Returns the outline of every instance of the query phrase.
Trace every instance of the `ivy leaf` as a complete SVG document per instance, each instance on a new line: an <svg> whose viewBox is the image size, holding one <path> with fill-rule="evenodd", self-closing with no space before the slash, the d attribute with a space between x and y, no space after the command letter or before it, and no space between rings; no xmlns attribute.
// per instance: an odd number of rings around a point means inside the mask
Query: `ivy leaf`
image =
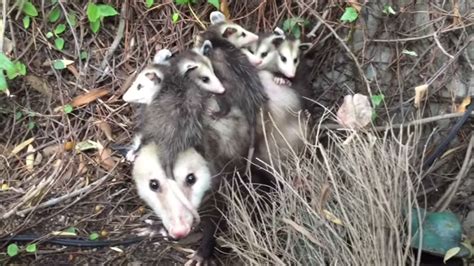
<svg viewBox="0 0 474 266"><path fill-rule="evenodd" d="M23 113L20 111L19 111L15 113L15 120L19 120L23 117Z"/></svg>
<svg viewBox="0 0 474 266"><path fill-rule="evenodd" d="M25 16L23 19L23 25L25 29L28 29L30 25L31 21L31 20L30 16Z"/></svg>
<svg viewBox="0 0 474 266"><path fill-rule="evenodd" d="M25 14L31 17L35 17L38 16L38 12L36 8L32 3L28 1L29 2L25 2L22 9Z"/></svg>
<svg viewBox="0 0 474 266"><path fill-rule="evenodd" d="M30 244L26 246L26 251L30 253L33 253L37 251L37 245L35 244Z"/></svg>
<svg viewBox="0 0 474 266"><path fill-rule="evenodd" d="M2 69L6 70L14 68L14 65L8 57L2 52L0 52L0 69Z"/></svg>
<svg viewBox="0 0 474 266"><path fill-rule="evenodd" d="M60 11L58 7L55 7L50 13L48 18L49 22L53 23L57 21L60 17Z"/></svg>
<svg viewBox="0 0 474 266"><path fill-rule="evenodd" d="M97 240L99 238L99 234L94 232L95 233L90 234L89 239L92 240Z"/></svg>
<svg viewBox="0 0 474 266"><path fill-rule="evenodd" d="M66 229L65 232L71 233L72 234L76 234L76 228L74 227L70 227Z"/></svg>
<svg viewBox="0 0 474 266"><path fill-rule="evenodd" d="M85 60L83 59L87 59L88 55L89 54L85 51L82 51L80 54L80 59Z"/></svg>
<svg viewBox="0 0 474 266"><path fill-rule="evenodd" d="M220 8L220 1L218 0L208 0L207 2L212 5L217 9L219 10Z"/></svg>
<svg viewBox="0 0 474 266"><path fill-rule="evenodd" d="M371 100L373 107L377 107L381 104L384 99L384 95L383 94L379 94L377 95L373 95L371 98Z"/></svg>
<svg viewBox="0 0 474 266"><path fill-rule="evenodd" d="M66 25L61 23L62 24L58 24L54 30L54 34L58 35L62 33L66 30Z"/></svg>
<svg viewBox="0 0 474 266"><path fill-rule="evenodd" d="M100 20L96 20L98 21L90 22L91 31L92 29L93 33L97 33L99 31L100 25Z"/></svg>
<svg viewBox="0 0 474 266"><path fill-rule="evenodd" d="M61 70L66 68L66 64L62 61L64 60L54 60L52 65L54 66L52 67L58 70Z"/></svg>
<svg viewBox="0 0 474 266"><path fill-rule="evenodd" d="M114 7L107 5L105 5L101 4L103 5L98 5L99 12L98 12L100 17L103 17L116 16L118 13Z"/></svg>
<svg viewBox="0 0 474 266"><path fill-rule="evenodd" d="M2 92L6 91L8 87L4 74L2 70L0 70L0 92Z"/></svg>
<svg viewBox="0 0 474 266"><path fill-rule="evenodd" d="M19 62L15 62L13 68L7 69L7 76L9 80L16 78L16 77L21 75L22 76L26 75L26 67L23 63Z"/></svg>
<svg viewBox="0 0 474 266"><path fill-rule="evenodd" d="M180 13L176 12L174 13L173 13L172 17L172 21L175 25L178 21L179 19L179 14Z"/></svg>
<svg viewBox="0 0 474 266"><path fill-rule="evenodd" d="M47 31L46 36L48 39L54 36L52 32L48 32Z"/></svg>
<svg viewBox="0 0 474 266"><path fill-rule="evenodd" d="M72 112L73 110L73 106L69 104L66 104L63 108L64 113L68 114Z"/></svg>
<svg viewBox="0 0 474 266"><path fill-rule="evenodd" d="M299 39L301 36L301 31L299 27L294 27L292 31L293 34L296 39Z"/></svg>
<svg viewBox="0 0 474 266"><path fill-rule="evenodd" d="M178 5L182 5L187 4L191 2L190 0L175 0L175 3Z"/></svg>
<svg viewBox="0 0 474 266"><path fill-rule="evenodd" d="M28 130L32 130L36 125L34 121L30 121L27 126Z"/></svg>
<svg viewBox="0 0 474 266"><path fill-rule="evenodd" d="M146 0L146 7L149 8L154 4L154 0Z"/></svg>
<svg viewBox="0 0 474 266"><path fill-rule="evenodd" d="M96 21L100 18L99 9L97 5L91 2L89 2L87 8L87 13L88 19L91 23Z"/></svg>
<svg viewBox="0 0 474 266"><path fill-rule="evenodd" d="M77 18L75 14L73 13L69 13L67 16L68 19L71 27L75 27L77 24Z"/></svg>
<svg viewBox="0 0 474 266"><path fill-rule="evenodd" d="M63 50L65 41L64 40L63 38L56 38L55 41L55 45L57 49L62 50Z"/></svg>
<svg viewBox="0 0 474 266"><path fill-rule="evenodd" d="M340 20L344 22L354 22L358 17L358 13L356 9L352 7L346 7L345 11Z"/></svg>
<svg viewBox="0 0 474 266"><path fill-rule="evenodd" d="M9 246L8 244L7 250L7 254L11 257L13 257L17 255L19 250L19 247L15 244L10 244Z"/></svg>

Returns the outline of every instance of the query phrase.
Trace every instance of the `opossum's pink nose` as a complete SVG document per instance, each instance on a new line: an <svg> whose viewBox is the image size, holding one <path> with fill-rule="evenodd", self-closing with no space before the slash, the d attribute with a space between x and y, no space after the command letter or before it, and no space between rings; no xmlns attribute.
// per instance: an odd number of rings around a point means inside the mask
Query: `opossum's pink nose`
<svg viewBox="0 0 474 266"><path fill-rule="evenodd" d="M189 233L191 229L191 228L185 225L177 225L170 229L169 233L172 238L176 239L180 239L187 236Z"/></svg>
<svg viewBox="0 0 474 266"><path fill-rule="evenodd" d="M256 59L254 63L255 65L256 66L257 66L261 64L262 62L262 60L261 59L257 59L257 61Z"/></svg>

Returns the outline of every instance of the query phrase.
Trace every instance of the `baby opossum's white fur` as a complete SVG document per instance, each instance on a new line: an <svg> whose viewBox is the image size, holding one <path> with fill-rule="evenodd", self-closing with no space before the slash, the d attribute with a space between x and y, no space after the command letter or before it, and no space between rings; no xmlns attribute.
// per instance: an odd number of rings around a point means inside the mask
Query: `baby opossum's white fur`
<svg viewBox="0 0 474 266"><path fill-rule="evenodd" d="M215 31L220 33L222 37L226 39L233 44L238 48L241 48L249 45L254 42L258 40L258 35L255 34L247 30L241 26L237 24L233 23L229 21L225 18L224 14L218 11L213 11L210 15L211 26L207 29L210 30Z"/></svg>
<svg viewBox="0 0 474 266"><path fill-rule="evenodd" d="M178 239L188 235L192 228L195 216L199 217L196 211L200 204L204 194L211 186L212 178L210 169L205 159L192 148L185 151L178 155L173 171L175 179L168 178L159 160L159 150L155 143L151 142L140 149L135 160L132 172L137 188L139 196L146 202L161 219L170 236L176 239ZM189 185L186 180L189 175L194 175L195 181L193 184ZM154 189L152 182L158 183L158 188Z"/></svg>
<svg viewBox="0 0 474 266"><path fill-rule="evenodd" d="M257 153L257 158L262 160L267 163L270 163L269 155L276 156L280 153L281 157L290 149L298 153L303 145L301 131L302 125L299 124L305 119L299 119L299 111L301 111L301 101L299 95L291 88L286 85L279 85L274 82L274 75L268 71L259 71L259 76L269 98L269 100L265 106L263 116L264 122L259 118L258 132L259 138ZM265 136L263 131L265 129ZM264 139L266 135L267 140Z"/></svg>

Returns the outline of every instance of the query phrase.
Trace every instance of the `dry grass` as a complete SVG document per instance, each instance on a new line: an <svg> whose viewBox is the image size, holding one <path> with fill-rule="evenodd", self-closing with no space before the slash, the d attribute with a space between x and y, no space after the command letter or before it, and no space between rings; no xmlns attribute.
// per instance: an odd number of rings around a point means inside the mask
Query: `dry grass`
<svg viewBox="0 0 474 266"><path fill-rule="evenodd" d="M420 169L417 167L420 156L416 147L420 134L416 131L395 133L391 132L378 136L368 132L344 133L328 131L328 145L317 142L306 142L307 156L292 158L281 167L275 167L270 170L280 185L275 187L269 195L263 196L258 185L243 184L237 181L228 183L223 194L227 200L228 212L226 216L229 227L229 233L220 239L224 246L231 247L237 256L247 265L266 265L270 264L305 265L402 265L414 259L408 248L410 237L405 226L406 220L405 212L418 205L416 195L423 189ZM274 170L278 168L286 170Z"/></svg>

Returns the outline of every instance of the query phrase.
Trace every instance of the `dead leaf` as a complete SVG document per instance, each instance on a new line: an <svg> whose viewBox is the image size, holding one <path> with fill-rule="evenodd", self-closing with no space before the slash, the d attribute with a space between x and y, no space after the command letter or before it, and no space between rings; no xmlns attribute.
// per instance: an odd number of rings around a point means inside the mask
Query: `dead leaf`
<svg viewBox="0 0 474 266"><path fill-rule="evenodd" d="M98 121L94 123L103 131L109 141L114 141L112 134L112 130L110 126L107 122L103 121Z"/></svg>
<svg viewBox="0 0 474 266"><path fill-rule="evenodd" d="M370 123L372 119L372 115L373 109L367 96L360 94L353 95L348 95L344 97L344 102L339 109L337 113L337 118L339 123L344 126L348 128L358 129L364 127Z"/></svg>
<svg viewBox="0 0 474 266"><path fill-rule="evenodd" d="M466 96L458 107L456 111L456 112L461 113L467 112L466 111L467 106L471 103L471 96L467 96L467 98Z"/></svg>
<svg viewBox="0 0 474 266"><path fill-rule="evenodd" d="M29 86L35 90L48 97L52 97L52 89L47 80L32 74L29 74L25 76L26 81Z"/></svg>
<svg viewBox="0 0 474 266"><path fill-rule="evenodd" d="M19 144L11 151L10 156L14 155L21 151L22 150L34 141L36 139L33 137Z"/></svg>
<svg viewBox="0 0 474 266"><path fill-rule="evenodd" d="M325 209L324 208L323 212L326 219L334 223L339 225L343 225L342 221L333 214L327 210Z"/></svg>
<svg viewBox="0 0 474 266"><path fill-rule="evenodd" d="M424 99L427 93L428 89L428 84L425 84L415 87L415 97L414 104L415 108L419 108L421 105L422 100Z"/></svg>
<svg viewBox="0 0 474 266"><path fill-rule="evenodd" d="M220 9L220 10L224 15L227 19L230 19L230 15L228 3L228 0L221 0Z"/></svg>
<svg viewBox="0 0 474 266"><path fill-rule="evenodd" d="M456 0L454 1L453 10L453 23L454 25L458 25L462 24L461 17L462 17L459 11L459 4L458 0Z"/></svg>
<svg viewBox="0 0 474 266"><path fill-rule="evenodd" d="M26 156L26 167L28 171L32 171L34 166L35 156L34 150L35 151L34 147L30 144L29 144L27 149L27 153L31 153Z"/></svg>
<svg viewBox="0 0 474 266"><path fill-rule="evenodd" d="M326 183L322 185L321 192L319 208L319 212L322 212L324 207L328 200L330 195L330 185Z"/></svg>
<svg viewBox="0 0 474 266"><path fill-rule="evenodd" d="M357 1L353 0L354 1L348 1L349 5L356 9L358 13L360 13L362 5Z"/></svg>
<svg viewBox="0 0 474 266"><path fill-rule="evenodd" d="M68 65L67 64L67 69L74 75L76 79L79 79L80 77L80 75L78 71L74 65L72 64Z"/></svg>
<svg viewBox="0 0 474 266"><path fill-rule="evenodd" d="M78 175L82 175L86 173L88 169L87 166L86 162L85 161L83 156L81 155L79 156L80 160L78 168Z"/></svg>
<svg viewBox="0 0 474 266"><path fill-rule="evenodd" d="M112 152L110 148L106 148L102 146L100 142L96 142L98 143L98 152L97 161L101 166L110 171L115 167L116 163L115 159L112 156Z"/></svg>
<svg viewBox="0 0 474 266"><path fill-rule="evenodd" d="M461 248L459 247L454 247L450 249L449 249L446 253L444 257L443 262L444 263L446 264L447 261L458 254L461 250Z"/></svg>
<svg viewBox="0 0 474 266"><path fill-rule="evenodd" d="M47 157L50 157L56 153L58 153L62 151L62 145L56 144L45 147L45 148L42 149L43 154Z"/></svg>
<svg viewBox="0 0 474 266"><path fill-rule="evenodd" d="M79 152L80 152L93 149L100 149L100 147L101 145L97 142L90 140L86 140L80 142L75 145L75 150Z"/></svg>
<svg viewBox="0 0 474 266"><path fill-rule="evenodd" d="M70 104L74 107L78 107L84 105L85 105L103 96L108 94L109 92L107 89L103 88L101 89L97 89L91 90L88 92L84 94L78 96L73 99Z"/></svg>
<svg viewBox="0 0 474 266"><path fill-rule="evenodd" d="M43 158L43 157L41 153L37 153L34 160L34 164L35 166L40 165Z"/></svg>

